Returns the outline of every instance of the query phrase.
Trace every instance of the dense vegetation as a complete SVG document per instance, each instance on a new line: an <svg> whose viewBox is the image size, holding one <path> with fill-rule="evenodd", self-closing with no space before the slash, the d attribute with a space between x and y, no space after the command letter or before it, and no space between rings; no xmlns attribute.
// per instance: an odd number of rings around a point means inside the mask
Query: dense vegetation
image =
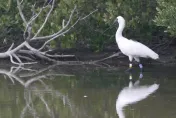
<svg viewBox="0 0 176 118"><path fill-rule="evenodd" d="M155 20L156 25L161 26L162 26L166 27L166 31L164 32L169 32L172 36L176 36L176 24L175 26L176 18L176 6L175 8L176 4L176 1L174 0L157 0L158 4L157 9L156 7L157 11L157 14Z"/></svg>
<svg viewBox="0 0 176 118"><path fill-rule="evenodd" d="M125 36L130 37L137 40L143 40L148 41L159 40L158 36L165 36L165 30L174 37L176 34L175 32L176 28L175 22L176 20L176 7L175 9L176 1L174 0L147 0L109 0L110 1L102 0L66 0L58 0L56 2L54 10L46 26L42 31L41 35L47 34L51 34L62 27L62 19L68 20L69 15L75 4L77 7L77 14L74 14L73 21L80 16L84 16L97 8L99 10L75 26L67 35L60 37L56 40L50 43L50 47L55 47L68 48L72 47L81 48L88 48L97 51L104 49L104 47L115 43L114 38L114 34L116 29L113 24L113 22L118 15L124 16L127 21L127 26L124 33ZM24 30L23 27L23 23L19 15L17 7L16 0L1 0L0 3L0 39L1 45L7 43L16 42L20 42L23 38L22 34ZM25 16L31 15L33 9L33 13L37 12L43 3L43 0L29 0L25 2ZM47 9L46 9L33 25L32 31L35 31L39 27L40 27L44 17L46 15Z"/></svg>

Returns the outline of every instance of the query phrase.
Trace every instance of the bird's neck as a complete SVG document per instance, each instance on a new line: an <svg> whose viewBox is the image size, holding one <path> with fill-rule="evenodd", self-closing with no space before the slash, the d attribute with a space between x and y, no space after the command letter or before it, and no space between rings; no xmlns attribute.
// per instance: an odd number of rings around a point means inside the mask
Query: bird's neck
<svg viewBox="0 0 176 118"><path fill-rule="evenodd" d="M125 26L125 21L120 23L119 22L119 26L116 32L116 37L122 37L122 33Z"/></svg>
<svg viewBox="0 0 176 118"><path fill-rule="evenodd" d="M119 107L117 108L116 109L117 113L119 117L120 118L125 118L125 113L124 115L123 107Z"/></svg>

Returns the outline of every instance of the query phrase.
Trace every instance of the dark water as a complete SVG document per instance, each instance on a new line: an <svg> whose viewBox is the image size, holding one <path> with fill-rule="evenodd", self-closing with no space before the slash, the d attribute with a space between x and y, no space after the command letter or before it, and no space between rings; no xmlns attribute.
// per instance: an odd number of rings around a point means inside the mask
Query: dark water
<svg viewBox="0 0 176 118"><path fill-rule="evenodd" d="M133 80L129 81L129 74L124 72L125 68L106 68L82 66L59 66L55 67L52 66L48 67L39 67L34 70L24 69L12 67L1 67L0 72L0 118L118 118L120 114L120 118L176 118L176 67L152 66L146 67L143 73L143 78L139 79L139 69L135 68L132 73Z"/></svg>

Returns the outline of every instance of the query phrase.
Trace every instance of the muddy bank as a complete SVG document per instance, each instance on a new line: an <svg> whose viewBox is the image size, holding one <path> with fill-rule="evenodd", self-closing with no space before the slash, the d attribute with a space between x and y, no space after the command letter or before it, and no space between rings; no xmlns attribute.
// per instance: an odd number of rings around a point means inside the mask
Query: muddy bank
<svg viewBox="0 0 176 118"><path fill-rule="evenodd" d="M87 62L98 61L99 64L107 64L111 66L128 66L129 61L127 56L120 54L111 58L105 59L106 58L114 54L119 52L119 50L117 46L116 45L112 45L110 46L105 48L104 50L100 52L96 52L88 48L76 49L77 48L65 49L56 49L49 52L51 54L69 55L76 55L73 57L59 58L55 58L56 60L63 61L83 61ZM163 51L158 49L154 51L156 51L159 54L160 58L159 60L146 59L142 58L141 57L141 62L145 65L171 65L176 64L176 46L171 46ZM45 60L37 59L38 63L42 65L51 65L52 63L44 61ZM10 58L5 58L7 59L1 59L0 64L9 63ZM136 63L135 61L134 63Z"/></svg>
<svg viewBox="0 0 176 118"><path fill-rule="evenodd" d="M69 61L91 61L100 60L110 56L114 54L119 52L119 50L117 46L116 45L112 45L112 46L105 48L103 51L99 52L94 52L94 51L87 48L79 49L74 48L70 49L60 49L54 50L50 53L64 54L68 54L75 55L75 57L67 58L61 58L58 60ZM156 64L169 65L176 64L176 46L170 46L170 47L164 50L160 50L158 49L153 51L155 51L159 54L160 58L159 60L146 59L142 58L141 59L142 63L145 64ZM118 55L120 56L115 56L115 57L104 60L102 61L105 63L116 66L119 65L128 65L129 62L128 57L122 54ZM136 63L135 61L134 63Z"/></svg>

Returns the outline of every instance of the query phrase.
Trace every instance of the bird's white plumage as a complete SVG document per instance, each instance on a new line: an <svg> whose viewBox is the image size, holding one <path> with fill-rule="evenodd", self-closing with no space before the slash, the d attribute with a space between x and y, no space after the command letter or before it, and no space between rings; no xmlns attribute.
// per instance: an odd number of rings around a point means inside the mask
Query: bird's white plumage
<svg viewBox="0 0 176 118"><path fill-rule="evenodd" d="M124 115L123 109L124 107L130 104L133 104L146 98L151 94L155 92L159 87L159 85L158 84L148 85L150 86L145 85L141 86L137 85L137 86L132 84L130 81L129 86L130 87L124 87L120 92L117 99L116 104L116 109L117 113L119 116L119 118L125 118L125 113Z"/></svg>
<svg viewBox="0 0 176 118"><path fill-rule="evenodd" d="M133 57L138 63L139 61L139 57L147 58L158 59L159 57L159 55L149 48L143 44L139 42L131 40L128 39L122 36L122 33L125 26L125 21L123 17L119 16L117 18L119 25L118 29L116 33L116 41L118 46L122 53L129 57L129 60L132 61Z"/></svg>

